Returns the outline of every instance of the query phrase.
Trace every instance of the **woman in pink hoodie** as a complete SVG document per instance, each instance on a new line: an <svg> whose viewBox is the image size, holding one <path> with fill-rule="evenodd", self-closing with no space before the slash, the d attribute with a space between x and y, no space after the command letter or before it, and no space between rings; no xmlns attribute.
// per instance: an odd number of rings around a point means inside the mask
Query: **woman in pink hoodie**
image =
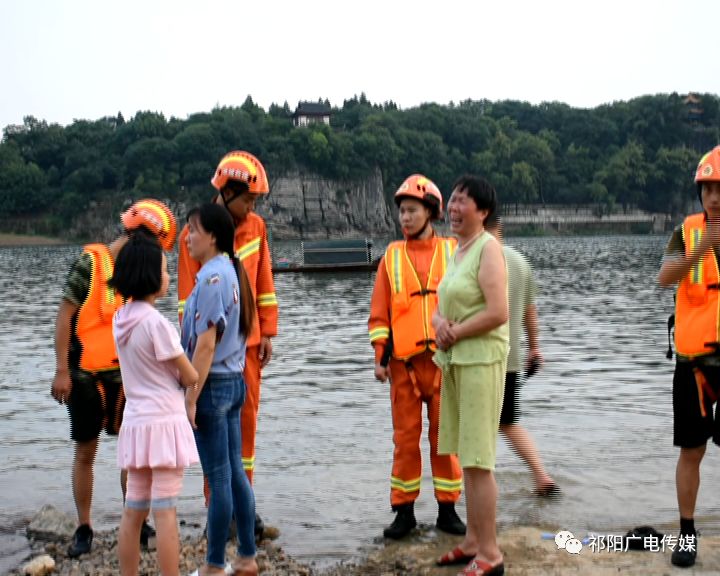
<svg viewBox="0 0 720 576"><path fill-rule="evenodd" d="M142 524L152 508L157 532L158 563L162 576L177 576L179 572L179 543L176 513L176 501L182 487L184 468L199 461L192 429L186 413L183 387L197 386L198 375L183 351L177 331L154 306L156 299L166 295L169 283L166 257L156 239L145 234L137 234L121 249L116 262L113 277L109 284L130 301L117 311L113 323L113 330L126 397L123 421L118 440L117 462L120 467L128 470L127 494L120 526L118 551L121 575L137 575L139 560L139 536Z"/></svg>

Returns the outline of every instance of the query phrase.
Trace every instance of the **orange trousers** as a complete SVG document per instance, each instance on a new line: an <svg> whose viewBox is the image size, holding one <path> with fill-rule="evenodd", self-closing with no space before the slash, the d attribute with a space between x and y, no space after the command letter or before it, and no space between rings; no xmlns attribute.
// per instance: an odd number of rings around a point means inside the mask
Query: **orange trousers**
<svg viewBox="0 0 720 576"><path fill-rule="evenodd" d="M261 369L259 353L260 345L247 347L246 354L245 368L243 374L246 387L246 396L241 411L241 432L243 469L252 485L253 479L255 460L255 443L257 424L257 420L260 398L261 376ZM207 477L204 477L204 491L206 507L208 504L210 495Z"/></svg>
<svg viewBox="0 0 720 576"><path fill-rule="evenodd" d="M429 427L430 456L435 496L438 502L453 503L459 499L462 485L462 471L456 455L437 455L438 441L440 394L440 370L432 361L433 352L427 351L410 359L410 367L403 361L391 359L389 366L391 382L390 390L393 427L394 450L391 483L391 505L395 506L413 502L417 499L420 489L422 462L420 443L423 425L422 418L422 404L427 404Z"/></svg>

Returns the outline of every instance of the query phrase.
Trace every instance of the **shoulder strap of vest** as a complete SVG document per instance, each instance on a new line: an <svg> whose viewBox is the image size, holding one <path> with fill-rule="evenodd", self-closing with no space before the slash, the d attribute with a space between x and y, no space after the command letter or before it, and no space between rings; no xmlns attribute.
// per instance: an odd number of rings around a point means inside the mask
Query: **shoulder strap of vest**
<svg viewBox="0 0 720 576"><path fill-rule="evenodd" d="M389 244L388 245L386 249L386 254L392 249L403 249L405 244L405 240L395 240L397 241L393 241Z"/></svg>
<svg viewBox="0 0 720 576"><path fill-rule="evenodd" d="M457 240L454 238L441 238L438 244L438 248L441 252L440 254L442 257L442 268L443 274L446 269L449 262L457 246Z"/></svg>
<svg viewBox="0 0 720 576"><path fill-rule="evenodd" d="M385 253L385 262L386 270L393 294L397 294L401 292L403 288L403 264L402 260L404 256L404 241L393 241L387 246Z"/></svg>
<svg viewBox="0 0 720 576"><path fill-rule="evenodd" d="M693 251L695 247L701 240L705 226L705 217L704 213L697 213L686 217L681 227L682 237L685 248L685 253L688 254Z"/></svg>
<svg viewBox="0 0 720 576"><path fill-rule="evenodd" d="M114 263L108 247L100 243L84 245L84 252L91 255L93 262L92 264L90 292L92 293L98 286L97 281L101 282L103 292L100 302L100 312L103 317L109 316L111 318L116 308L116 294L114 290L107 285L107 281L111 278L113 273ZM89 294L90 299L93 294Z"/></svg>
<svg viewBox="0 0 720 576"><path fill-rule="evenodd" d="M689 215L685 218L682 225L683 229L688 228L699 228L704 227L705 219L705 213L697 213Z"/></svg>
<svg viewBox="0 0 720 576"><path fill-rule="evenodd" d="M443 277L447 268L448 264L456 246L456 242L454 238L437 238L431 264L431 268L428 275L428 290L434 293L437 287L435 280Z"/></svg>
<svg viewBox="0 0 720 576"><path fill-rule="evenodd" d="M104 256L111 259L109 248L105 244L99 243L92 243L84 246L83 250L85 253L89 253L93 255Z"/></svg>

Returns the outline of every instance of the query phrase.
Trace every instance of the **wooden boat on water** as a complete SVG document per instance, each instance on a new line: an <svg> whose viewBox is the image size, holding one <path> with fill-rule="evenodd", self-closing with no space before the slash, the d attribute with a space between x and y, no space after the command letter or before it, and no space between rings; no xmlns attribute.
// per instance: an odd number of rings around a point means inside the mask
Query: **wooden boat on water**
<svg viewBox="0 0 720 576"><path fill-rule="evenodd" d="M368 239L342 239L338 240L308 241L302 243L303 263L298 263L283 259L275 261L272 268L274 273L305 272L345 272L374 271L378 268L379 259L372 260L372 241Z"/></svg>

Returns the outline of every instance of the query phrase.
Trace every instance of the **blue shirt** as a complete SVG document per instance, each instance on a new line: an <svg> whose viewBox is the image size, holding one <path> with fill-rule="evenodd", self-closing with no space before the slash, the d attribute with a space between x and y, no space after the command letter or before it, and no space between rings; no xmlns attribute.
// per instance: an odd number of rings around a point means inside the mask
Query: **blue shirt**
<svg viewBox="0 0 720 576"><path fill-rule="evenodd" d="M183 319L181 343L190 360L194 355L199 335L216 325L218 339L210 371L212 373L231 373L244 372L246 341L239 329L241 306L237 275L232 263L226 255L218 255L205 263L196 275L196 283L191 294L187 299Z"/></svg>

